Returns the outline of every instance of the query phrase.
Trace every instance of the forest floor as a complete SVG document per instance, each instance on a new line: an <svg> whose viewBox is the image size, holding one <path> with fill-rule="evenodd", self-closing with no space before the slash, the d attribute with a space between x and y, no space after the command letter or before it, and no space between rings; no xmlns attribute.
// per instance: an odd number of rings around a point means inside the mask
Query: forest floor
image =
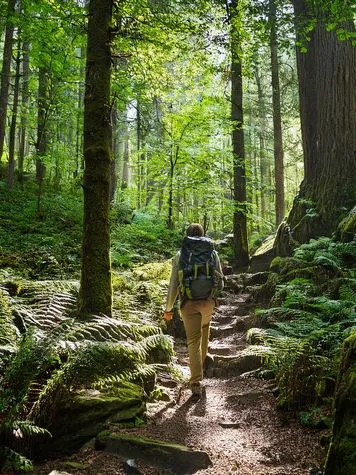
<svg viewBox="0 0 356 475"><path fill-rule="evenodd" d="M186 384L182 383L170 389L171 401L148 404L147 424L136 428L121 430L126 433L182 444L194 450L206 452L211 460L211 466L194 472L203 475L223 475L227 474L246 475L318 475L325 453L319 443L320 431L301 426L293 414L278 409L274 395L275 383L256 377L250 372L241 375L239 371L233 372L230 367L228 373L217 369L210 372L211 377L204 380L205 389L201 398L192 396ZM145 475L163 475L175 473L166 468L153 467L143 463L139 458L129 461L119 456L95 450L92 442L73 455L35 466L34 475L55 473L101 475L108 475L133 473ZM232 361L247 345L245 337L246 328L242 331L235 331L251 319L249 314L243 315L248 293L237 296L230 293L226 295L213 318L209 351L220 361ZM185 375L189 375L187 349L184 340L176 339L177 361Z"/></svg>

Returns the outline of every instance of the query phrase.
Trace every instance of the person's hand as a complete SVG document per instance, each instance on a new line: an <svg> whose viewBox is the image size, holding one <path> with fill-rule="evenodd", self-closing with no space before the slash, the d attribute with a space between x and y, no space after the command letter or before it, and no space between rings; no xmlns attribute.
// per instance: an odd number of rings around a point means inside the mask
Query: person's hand
<svg viewBox="0 0 356 475"><path fill-rule="evenodd" d="M163 314L163 318L168 321L171 320L172 320L173 314L173 312L171 311L165 311Z"/></svg>

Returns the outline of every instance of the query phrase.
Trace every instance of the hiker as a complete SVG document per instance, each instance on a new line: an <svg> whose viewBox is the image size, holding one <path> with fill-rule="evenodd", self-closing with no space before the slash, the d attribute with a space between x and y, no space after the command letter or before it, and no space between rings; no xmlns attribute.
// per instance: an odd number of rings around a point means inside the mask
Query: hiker
<svg viewBox="0 0 356 475"><path fill-rule="evenodd" d="M217 304L216 296L218 291L222 289L224 279L219 258L211 240L205 237L203 228L200 224L194 223L189 225L181 249L173 259L169 288L166 303L166 307L163 317L167 320L172 320L174 302L179 294L180 300L180 310L186 334L188 347L190 371L191 375L189 382L191 390L194 395L201 395L204 363L207 358L210 324L213 312Z"/></svg>

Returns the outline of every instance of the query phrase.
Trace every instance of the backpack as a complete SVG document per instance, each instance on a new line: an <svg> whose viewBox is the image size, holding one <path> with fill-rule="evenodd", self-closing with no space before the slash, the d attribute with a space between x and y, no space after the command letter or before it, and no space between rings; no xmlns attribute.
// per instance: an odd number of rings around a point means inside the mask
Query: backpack
<svg viewBox="0 0 356 475"><path fill-rule="evenodd" d="M206 299L215 296L217 290L216 286L215 265L215 253L213 243L209 238L203 237L188 237L184 238L180 254L178 275L180 286L180 294L183 298L194 300Z"/></svg>

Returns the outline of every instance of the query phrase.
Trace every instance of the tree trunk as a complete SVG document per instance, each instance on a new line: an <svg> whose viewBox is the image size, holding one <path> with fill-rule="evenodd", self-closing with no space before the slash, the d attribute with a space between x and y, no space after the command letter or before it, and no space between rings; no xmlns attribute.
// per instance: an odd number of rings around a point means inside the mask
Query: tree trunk
<svg viewBox="0 0 356 475"><path fill-rule="evenodd" d="M304 157L305 176L286 223L289 232L281 232L275 244L277 253L282 254L287 249L291 250L289 243L283 242L291 238L294 244L308 242L310 238L315 238L322 235L331 235L342 218L353 206L356 201L356 171L355 148L356 126L356 97L355 93L356 75L356 48L352 46L351 40L338 41L335 31L327 31L319 19L311 35L311 39L307 45L307 53L297 52L297 63L299 79L300 109ZM294 0L294 4L297 28L297 39L302 40L299 31L301 19L307 16L317 18L316 12L312 12L304 0ZM354 31L352 20L346 26L349 30Z"/></svg>
<svg viewBox="0 0 356 475"><path fill-rule="evenodd" d="M236 22L234 17L240 14L237 8L237 1L231 2L230 19L230 30L231 52L232 57L231 64L231 116L233 123L232 140L233 152L234 192L235 209L233 219L234 249L234 269L247 267L249 260L247 234L246 183L245 160L244 134L243 125L243 91L242 68L240 36L238 30L235 28Z"/></svg>
<svg viewBox="0 0 356 475"><path fill-rule="evenodd" d="M38 186L37 215L41 215L43 183L46 172L46 168L42 158L47 154L48 146L48 142L47 123L49 110L48 87L48 73L47 68L41 67L39 71L38 96L38 107L37 130L36 155L36 179Z"/></svg>
<svg viewBox="0 0 356 475"><path fill-rule="evenodd" d="M277 228L284 218L285 207L284 186L284 161L281 114L280 93L279 68L277 50L276 8L275 0L270 0L269 11L270 35L271 63L272 87L273 120L274 134L274 154L275 176L275 219Z"/></svg>
<svg viewBox="0 0 356 475"><path fill-rule="evenodd" d="M112 137L112 156L110 174L110 202L114 204L116 195L118 178L118 173L117 171L118 159L117 160L119 148L118 145L118 129L117 125L118 121L118 113L116 108L114 105L112 112L112 128L113 132Z"/></svg>
<svg viewBox="0 0 356 475"><path fill-rule="evenodd" d="M83 141L82 118L83 94L83 88L80 80L79 82L78 80L77 97L76 127L76 143L75 164L74 177L76 178L84 167L83 164ZM80 48L77 53L80 59L79 68L79 77L82 77L84 72L83 61L83 56L85 55L84 48Z"/></svg>
<svg viewBox="0 0 356 475"><path fill-rule="evenodd" d="M140 104L137 100L137 154L136 161L137 159L136 166L136 176L137 198L137 209L139 210L141 207L142 181L141 158L141 149L143 140L142 139L143 134L142 134L141 111Z"/></svg>
<svg viewBox="0 0 356 475"><path fill-rule="evenodd" d="M112 0L90 0L89 5L88 36L86 67L86 78L84 108L84 155L85 165L83 186L84 190L84 215L81 282L80 291L80 311L82 315L97 313L111 315L112 301L110 250L110 174L112 154L112 139L110 97L111 53L110 48L111 33L110 28L112 13Z"/></svg>
<svg viewBox="0 0 356 475"><path fill-rule="evenodd" d="M9 90L10 84L10 72L12 57L12 45L14 29L14 23L13 19L15 14L15 10L16 0L8 0L7 18L3 54L3 59L1 77L0 102L0 160L1 162L4 147L5 133L8 103Z"/></svg>
<svg viewBox="0 0 356 475"><path fill-rule="evenodd" d="M28 111L29 93L29 75L30 71L29 66L29 53L30 45L28 41L23 44L22 76L22 93L21 116L21 121L20 136L18 156L18 180L22 187L23 185L23 175L24 161L26 142L27 115Z"/></svg>
<svg viewBox="0 0 356 475"><path fill-rule="evenodd" d="M175 165L173 157L173 145L171 145L170 154L170 166L168 184L168 206L167 225L168 229L173 229L173 187L174 177Z"/></svg>
<svg viewBox="0 0 356 475"><path fill-rule="evenodd" d="M20 72L20 54L21 48L20 31L18 31L18 48L16 58L15 85L14 85L12 115L10 128L9 139L9 151L8 174L8 183L9 189L13 187L15 180L15 144L16 128L17 120L18 102L19 94Z"/></svg>
<svg viewBox="0 0 356 475"><path fill-rule="evenodd" d="M356 332L353 332L345 341L343 346L336 387L334 404L335 408L335 416L333 426L333 434L326 462L324 475L351 475L355 473L356 461L356 452L355 448L356 428L355 424L356 414Z"/></svg>
<svg viewBox="0 0 356 475"><path fill-rule="evenodd" d="M129 139L128 116L128 112L126 107L121 116L120 135L120 142L119 147L122 152L122 164L120 168L122 169L121 176L121 183L120 187L122 190L127 188L130 184L131 179L130 172L130 143Z"/></svg>
<svg viewBox="0 0 356 475"><path fill-rule="evenodd" d="M265 104L266 103L261 81L260 72L257 63L255 66L255 78L257 87L258 99L259 123L259 157L260 185L259 189L261 193L261 216L263 224L262 228L264 229L267 218L267 212L269 204L268 200L270 187L269 178L269 172L268 159L266 151L266 145L265 140L267 132L267 122Z"/></svg>

